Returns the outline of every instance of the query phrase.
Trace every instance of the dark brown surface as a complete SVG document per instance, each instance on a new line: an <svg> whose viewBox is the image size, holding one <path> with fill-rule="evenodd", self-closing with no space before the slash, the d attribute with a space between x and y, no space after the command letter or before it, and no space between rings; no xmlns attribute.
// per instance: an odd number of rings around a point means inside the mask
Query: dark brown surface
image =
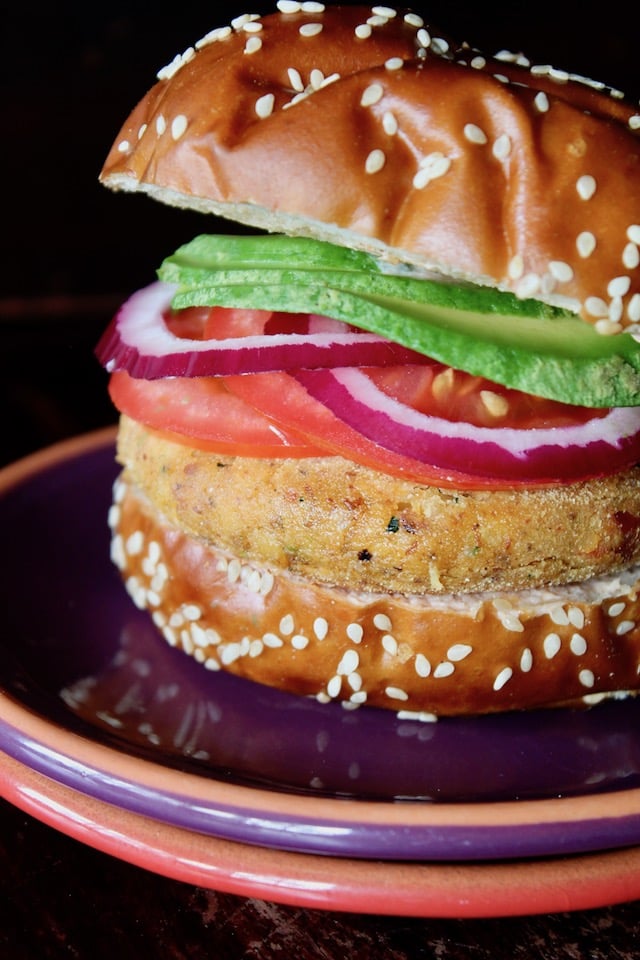
<svg viewBox="0 0 640 960"><path fill-rule="evenodd" d="M640 904L629 904L601 910L524 918L456 920L390 918L296 908L219 893L165 879L92 850L51 830L5 804L1 806L0 955L7 960L45 960L64 957L82 960L144 960L148 958L244 960L441 960L633 960L639 956Z"/></svg>
<svg viewBox="0 0 640 960"><path fill-rule="evenodd" d="M0 463L7 463L41 446L116 420L105 395L106 379L93 359L91 349L120 295L149 280L160 257L194 234L194 219L132 197L113 197L96 185L97 172L119 123L153 79L153 72L204 32L239 9L188 3L159 15L146 5L128 2L92 12L89 4L70 3L34 9L23 3L3 12L2 35L8 37L0 71L5 136L0 175L11 184L3 208L0 308L0 398L5 416ZM0 804L0 955L4 960L218 958L226 960L498 960L632 960L640 955L640 903L579 913L523 918L467 921L402 919L350 915L280 906L209 891L151 874L71 840L4 803ZM555 23L552 3L537 5L533 22L530 3L431 3L428 10L452 33L468 17L470 38L495 37L493 45L548 52L535 58L596 75L622 86L637 81L637 32L621 10L604 26L598 8L572 2L565 26ZM44 156L52 166L42 171Z"/></svg>

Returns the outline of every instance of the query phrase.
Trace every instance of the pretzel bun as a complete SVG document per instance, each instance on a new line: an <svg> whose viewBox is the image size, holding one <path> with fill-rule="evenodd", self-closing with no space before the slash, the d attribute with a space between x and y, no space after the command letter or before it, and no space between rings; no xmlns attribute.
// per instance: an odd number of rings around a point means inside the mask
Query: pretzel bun
<svg viewBox="0 0 640 960"><path fill-rule="evenodd" d="M308 235L368 251L431 271L566 305L608 333L640 321L640 136L640 110L621 99L618 92L556 70L525 66L522 57L491 59L453 41L412 14L390 11L386 17L367 7L323 8L311 13L308 4L288 4L295 12L237 19L235 26L213 32L168 66L125 123L103 167L102 182L113 189L145 192L165 203L193 208L288 235Z"/></svg>
<svg viewBox="0 0 640 960"><path fill-rule="evenodd" d="M121 416L118 453L122 469L110 515L113 558L136 605L148 611L165 639L213 670L223 669L297 694L406 711L424 717L482 713L587 702L640 689L640 468L583 482L532 489L442 491L334 456L273 460L208 453ZM377 7L333 7L284 1L274 15L243 17L208 35L170 64L124 123L100 175L112 190L141 191L162 202L220 216L271 232L311 237L367 251L419 274L460 279L569 307L604 334L619 334L640 324L640 111L609 88L547 68L531 68L521 56L486 57L446 36L414 14Z"/></svg>

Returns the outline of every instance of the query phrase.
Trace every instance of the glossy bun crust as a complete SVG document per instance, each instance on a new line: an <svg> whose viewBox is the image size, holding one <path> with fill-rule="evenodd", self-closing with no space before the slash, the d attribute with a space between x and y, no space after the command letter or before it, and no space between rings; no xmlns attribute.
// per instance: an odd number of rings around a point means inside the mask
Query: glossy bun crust
<svg viewBox="0 0 640 960"><path fill-rule="evenodd" d="M213 32L168 66L125 123L105 163L101 180L114 189L146 191L163 202L208 211L272 231L313 236L367 249L429 269L575 307L606 334L640 321L640 109L604 86L545 67L532 67L516 56L485 57L466 44L458 44L405 11L363 7L338 8L288 4L292 12L237 19L231 27Z"/></svg>
<svg viewBox="0 0 640 960"><path fill-rule="evenodd" d="M510 578L524 576L508 558L494 564L494 589L443 591L455 573L456 542L460 546L460 510L478 511L483 516L482 533L489 553L492 537L499 540L519 510L511 495L485 493L462 509L453 494L439 505L437 532L429 538L427 522L420 536L393 527L375 533L371 518L391 508L389 497L404 496L406 517L432 502L438 491L390 478L334 457L295 461L221 457L169 441L122 417L118 456L124 467L110 517L113 533L112 555L137 606L148 609L165 639L215 671L221 668L294 693L437 715L483 713L579 701L637 687L640 658L640 567L625 567L625 559L638 558L639 538L627 530L617 552L602 534L615 510L631 506L637 479L630 477L601 482L599 498L593 499L591 483L564 490L563 508L574 513L565 517L552 489L531 491L534 500L518 535L546 516L549 527L538 524L537 561L542 567L566 538L575 537L571 516L598 514L596 525L577 534L585 546L599 524L602 538L593 551L608 555L603 569L618 569L571 585L548 586L530 570L531 589L510 589ZM470 562L466 576L491 582ZM370 535L365 549L361 537L366 529ZM524 547L513 542L514 555Z"/></svg>

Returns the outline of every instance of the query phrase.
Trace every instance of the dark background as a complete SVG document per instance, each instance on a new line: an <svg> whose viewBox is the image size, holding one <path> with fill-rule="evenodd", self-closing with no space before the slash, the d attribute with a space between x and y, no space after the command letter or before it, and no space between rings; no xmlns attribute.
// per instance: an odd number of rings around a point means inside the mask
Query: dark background
<svg viewBox="0 0 640 960"><path fill-rule="evenodd" d="M110 194L96 180L103 160L128 112L154 81L156 71L210 29L247 9L244 5L205 2L156 5L147 3L66 3L32 4L15 2L0 9L1 203L0 234L0 393L4 428L0 450L0 465L57 440L116 421L106 393L106 377L92 355L93 346L118 303L134 289L151 281L161 258L197 232L225 226L133 196ZM631 904L572 915L461 922L344 916L277 906L214 893L152 875L68 839L3 803L0 807L0 953L9 960L38 960L49 957L108 958L220 957L224 960L276 957L324 960L349 956L357 960L467 960L576 960L631 960L638 955L640 905ZM534 60L593 76L640 97L639 6L508 0L490 3L435 2L414 7L446 31L492 53L502 47L524 51ZM263 13L273 7L259 4L251 9Z"/></svg>
<svg viewBox="0 0 640 960"><path fill-rule="evenodd" d="M4 185L0 237L0 398L9 426L0 459L4 464L48 442L116 420L105 393L106 378L93 360L92 347L117 304L136 288L150 282L163 257L202 229L227 229L213 220L161 206L145 197L112 194L97 183L101 165L128 112L155 80L156 71L210 29L249 9L241 4L182 3L161 6L135 2L100 5L72 2L33 6L26 3L5 4L1 18L0 97L3 135L0 156L0 181ZM604 14L602 4L507 1L503 2L434 2L414 7L441 29L490 53L502 48L525 51L534 62L548 63L603 80L639 98L638 5ZM261 13L274 9L271 3L250 8Z"/></svg>

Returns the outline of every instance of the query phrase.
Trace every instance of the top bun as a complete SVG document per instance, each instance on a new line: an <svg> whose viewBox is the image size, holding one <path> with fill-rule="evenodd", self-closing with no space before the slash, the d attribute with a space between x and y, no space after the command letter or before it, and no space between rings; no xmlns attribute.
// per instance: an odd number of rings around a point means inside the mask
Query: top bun
<svg viewBox="0 0 640 960"><path fill-rule="evenodd" d="M145 192L166 203L208 212L269 231L311 236L371 252L437 274L492 286L571 308L603 333L615 333L640 323L640 111L613 89L548 67L532 67L520 56L501 54L492 59L448 38L414 14L385 7L326 7L317 3L281 2L278 14L239 17L232 26L213 31L158 74L159 79L130 115L110 151L100 178L112 189Z"/></svg>

